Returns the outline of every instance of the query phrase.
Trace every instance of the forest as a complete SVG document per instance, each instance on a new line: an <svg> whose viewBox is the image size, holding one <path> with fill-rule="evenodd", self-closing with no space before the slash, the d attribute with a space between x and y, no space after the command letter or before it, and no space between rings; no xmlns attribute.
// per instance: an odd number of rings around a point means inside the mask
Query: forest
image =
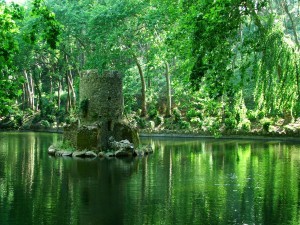
<svg viewBox="0 0 300 225"><path fill-rule="evenodd" d="M300 113L300 47L299 40L300 0L128 0L32 0L20 5L0 0L0 129L32 129L37 126L48 128L61 126L75 121L83 105L78 99L79 79L82 71L96 69L100 74L107 70L117 70L123 74L124 112L129 121L145 131L154 132L207 133L217 136L228 133L272 133L297 134L300 128L296 126Z"/></svg>

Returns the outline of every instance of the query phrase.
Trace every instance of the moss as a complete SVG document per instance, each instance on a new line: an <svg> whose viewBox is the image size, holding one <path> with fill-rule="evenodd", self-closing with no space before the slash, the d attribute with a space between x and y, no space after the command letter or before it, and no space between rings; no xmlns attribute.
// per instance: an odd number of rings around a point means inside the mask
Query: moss
<svg viewBox="0 0 300 225"><path fill-rule="evenodd" d="M80 111L83 117L86 118L88 113L89 101L87 98L85 99L80 102Z"/></svg>
<svg viewBox="0 0 300 225"><path fill-rule="evenodd" d="M115 140L118 141L126 139L130 142L134 144L135 147L138 147L140 142L138 133L137 129L124 122L116 122L114 126L113 132Z"/></svg>

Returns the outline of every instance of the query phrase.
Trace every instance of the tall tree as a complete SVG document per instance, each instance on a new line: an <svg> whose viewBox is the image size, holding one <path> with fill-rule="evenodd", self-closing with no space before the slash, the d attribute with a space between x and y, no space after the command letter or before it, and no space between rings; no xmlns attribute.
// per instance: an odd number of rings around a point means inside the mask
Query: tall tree
<svg viewBox="0 0 300 225"><path fill-rule="evenodd" d="M17 42L16 37L19 31L19 26L17 25L17 21L22 19L23 15L23 10L19 6L14 4L8 5L0 1L0 25L1 29L0 36L0 116L3 115L8 114L12 108L13 100L22 93L19 87L19 84L22 80L17 76L14 73L15 68L13 64L13 57L17 54L19 47Z"/></svg>

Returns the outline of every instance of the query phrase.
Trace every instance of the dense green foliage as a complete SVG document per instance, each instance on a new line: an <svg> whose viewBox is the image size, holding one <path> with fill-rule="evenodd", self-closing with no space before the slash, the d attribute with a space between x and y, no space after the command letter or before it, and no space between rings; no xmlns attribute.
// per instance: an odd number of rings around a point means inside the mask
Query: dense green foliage
<svg viewBox="0 0 300 225"><path fill-rule="evenodd" d="M1 72L0 87L0 117L27 112L39 112L40 120L46 120L52 124L71 120L80 107L77 99L80 71L88 69L98 69L100 73L104 70L120 70L124 75L125 114L135 115L136 122L143 128L154 127L146 121L152 120L155 128L163 125L166 129L194 129L207 130L216 134L223 125L227 131L238 129L249 131L254 122L262 124L261 119L279 117L290 120L300 115L299 40L299 1L275 0L264 1L244 0L188 0L143 1L139 0L89 0L73 1L35 0L25 6L9 5L0 2L0 21L2 29L0 35L0 68Z"/></svg>

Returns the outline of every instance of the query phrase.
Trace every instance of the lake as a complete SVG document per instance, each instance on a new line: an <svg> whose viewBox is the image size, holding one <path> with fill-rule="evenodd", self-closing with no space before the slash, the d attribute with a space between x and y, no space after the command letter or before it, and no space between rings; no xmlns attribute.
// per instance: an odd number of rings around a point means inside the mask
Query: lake
<svg viewBox="0 0 300 225"><path fill-rule="evenodd" d="M143 138L143 143L152 145L154 153L144 158L124 159L78 159L49 157L47 153L48 146L62 138L60 134L3 132L0 135L0 225L28 224L32 225L53 224L85 224L139 225L144 224L188 224L206 225L217 224L262 224L271 225L276 224L289 225L300 224L300 144L275 141L262 141L197 139Z"/></svg>

